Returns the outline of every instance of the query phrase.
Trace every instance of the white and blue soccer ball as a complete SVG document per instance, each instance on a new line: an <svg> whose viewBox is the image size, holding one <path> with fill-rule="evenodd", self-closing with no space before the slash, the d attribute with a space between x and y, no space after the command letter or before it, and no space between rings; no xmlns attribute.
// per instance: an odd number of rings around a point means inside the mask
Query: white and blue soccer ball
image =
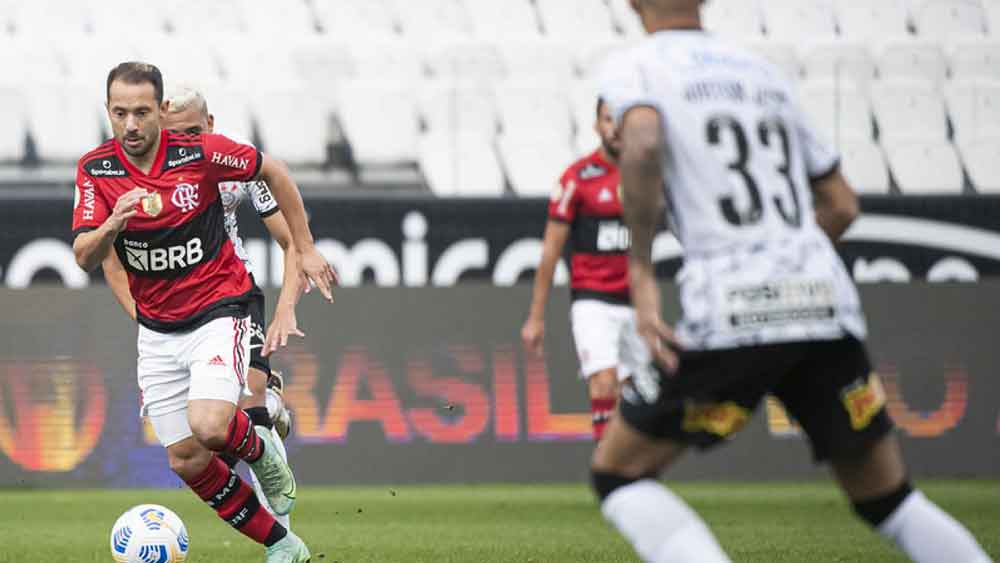
<svg viewBox="0 0 1000 563"><path fill-rule="evenodd" d="M130 509L120 516L113 526L110 541L111 554L116 563L182 563L186 561L189 544L189 540L184 524L176 514L163 506L148 504L143 504Z"/></svg>

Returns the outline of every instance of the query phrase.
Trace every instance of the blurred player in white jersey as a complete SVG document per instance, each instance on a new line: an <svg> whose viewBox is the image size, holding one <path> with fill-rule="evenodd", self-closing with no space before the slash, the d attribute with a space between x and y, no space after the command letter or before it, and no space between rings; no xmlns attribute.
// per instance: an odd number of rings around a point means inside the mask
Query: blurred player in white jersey
<svg viewBox="0 0 1000 563"><path fill-rule="evenodd" d="M601 89L619 127L623 145L619 162L624 186L624 213L633 237L630 267L631 291L641 333L656 359L654 366L635 366L632 380L623 388L620 409L593 455L593 483L605 514L647 562L668 563L730 561L705 524L685 503L654 479L676 462L689 445L707 449L740 431L767 392L778 397L808 435L816 461L829 461L837 481L860 517L893 541L913 560L923 562L985 563L991 561L968 531L911 486L877 375L873 374L864 342L867 330L856 289L833 246L859 213L857 198L840 173L838 157L805 121L791 84L773 64L701 31L698 0L630 0L651 37L609 62ZM663 322L651 255L652 240L666 206L671 226L684 248L685 262L679 277L683 315L676 334Z"/></svg>
<svg viewBox="0 0 1000 563"><path fill-rule="evenodd" d="M266 326L265 297L251 274L253 285L250 307L250 367L247 379L247 387L251 394L242 399L240 405L256 426L266 426L276 435L278 445L289 434L291 417L283 401L283 377L270 369L269 355L280 346L285 346L290 335L305 336L297 327L295 307L302 292L302 286L296 278L294 265L288 262L294 258L294 247L290 230L267 184L263 181L247 182L225 181L218 185L224 210L224 226L238 256L250 272L250 260L238 231L237 211L243 203L249 202L283 251L285 259L285 276L271 324ZM189 86L178 86L169 93L167 99L168 108L163 120L163 128L189 134L214 133L214 116L208 110L207 102L200 92ZM116 255L111 253L104 268L106 280L124 309L134 320L136 312L134 300L129 291L127 276ZM264 506L271 510L254 476L255 491ZM289 529L289 515L274 515L277 520ZM223 455L222 459L233 468L238 461L235 457Z"/></svg>

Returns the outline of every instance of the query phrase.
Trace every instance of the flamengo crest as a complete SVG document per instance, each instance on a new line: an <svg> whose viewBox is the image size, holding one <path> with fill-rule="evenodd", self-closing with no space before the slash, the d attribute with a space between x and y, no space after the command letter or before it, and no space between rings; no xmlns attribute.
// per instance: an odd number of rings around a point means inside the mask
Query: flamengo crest
<svg viewBox="0 0 1000 563"><path fill-rule="evenodd" d="M171 198L173 204L184 212L190 212L197 208L199 203L199 188L198 184L188 184L184 183L176 186Z"/></svg>

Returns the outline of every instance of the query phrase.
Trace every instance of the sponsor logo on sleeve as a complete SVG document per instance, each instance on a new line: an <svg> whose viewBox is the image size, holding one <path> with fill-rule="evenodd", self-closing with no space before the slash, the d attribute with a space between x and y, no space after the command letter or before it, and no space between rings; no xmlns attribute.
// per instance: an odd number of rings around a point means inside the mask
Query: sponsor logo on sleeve
<svg viewBox="0 0 1000 563"><path fill-rule="evenodd" d="M169 147L167 150L167 157L164 165L164 169L173 169L203 159L204 155L202 148L198 146L190 147Z"/></svg>
<svg viewBox="0 0 1000 563"><path fill-rule="evenodd" d="M211 159L211 163L231 168L243 170L247 170L250 165L250 159L238 157L233 155L225 154L218 152L213 152Z"/></svg>
<svg viewBox="0 0 1000 563"><path fill-rule="evenodd" d="M83 207L82 214L82 219L86 221L91 221L94 219L95 205L95 186L90 180L86 180L81 187L79 184L77 187L74 204L74 209L78 208L82 203Z"/></svg>

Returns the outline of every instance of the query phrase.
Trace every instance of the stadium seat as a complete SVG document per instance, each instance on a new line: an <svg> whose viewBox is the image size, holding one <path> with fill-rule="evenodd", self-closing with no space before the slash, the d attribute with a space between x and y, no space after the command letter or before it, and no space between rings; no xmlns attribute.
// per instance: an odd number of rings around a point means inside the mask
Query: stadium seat
<svg viewBox="0 0 1000 563"><path fill-rule="evenodd" d="M598 86L589 82L581 81L573 84L570 91L570 99L575 131L573 146L577 155L582 156L591 152L600 145L601 141L594 128L598 95Z"/></svg>
<svg viewBox="0 0 1000 563"><path fill-rule="evenodd" d="M902 36L908 34L907 23L907 14L905 4L900 0L834 0L834 7L841 35L846 39L854 41L864 41L870 44L880 40L887 36Z"/></svg>
<svg viewBox="0 0 1000 563"><path fill-rule="evenodd" d="M57 45L58 55L64 62L69 74L69 81L83 85L86 95L92 100L102 102L106 101L106 87L105 80L110 70L119 63L130 60L141 60L142 56L129 38L112 38L84 35L64 37Z"/></svg>
<svg viewBox="0 0 1000 563"><path fill-rule="evenodd" d="M351 53L356 62L357 74L359 78L376 80L391 78L404 83L419 81L425 77L425 66L423 60L423 53L419 45L407 39L374 39L368 41L356 40L352 41Z"/></svg>
<svg viewBox="0 0 1000 563"><path fill-rule="evenodd" d="M459 0L385 0L396 16L399 29L406 35L421 41L446 35L468 35L471 30L471 24L463 3Z"/></svg>
<svg viewBox="0 0 1000 563"><path fill-rule="evenodd" d="M1000 136L991 138L979 139L975 142L959 144L959 148L965 168L974 187L981 193L1000 194Z"/></svg>
<svg viewBox="0 0 1000 563"><path fill-rule="evenodd" d="M740 42L753 52L779 67L790 80L796 81L801 77L803 68L793 44L778 41L762 39L755 39Z"/></svg>
<svg viewBox="0 0 1000 563"><path fill-rule="evenodd" d="M137 3L130 0L90 0L79 3L87 8L92 26L92 33L97 36L111 38L126 35L134 37L149 34L160 34L168 31L167 14L170 4L162 2L147 2ZM74 2L56 2L59 6L59 10Z"/></svg>
<svg viewBox="0 0 1000 563"><path fill-rule="evenodd" d="M1000 136L1000 81L987 81L957 81L949 83L945 90L945 97L955 136L959 143L972 142L979 138Z"/></svg>
<svg viewBox="0 0 1000 563"><path fill-rule="evenodd" d="M251 108L264 150L289 163L301 165L318 165L327 161L327 149L333 116L318 95L303 85L288 82L257 87L250 92Z"/></svg>
<svg viewBox="0 0 1000 563"><path fill-rule="evenodd" d="M895 81L884 81L873 86L872 91L872 100L881 139L884 145L906 139L916 139L932 141L944 141L947 136L947 126L944 102L939 93L928 81L897 80Z"/></svg>
<svg viewBox="0 0 1000 563"><path fill-rule="evenodd" d="M75 162L86 152L96 147L103 139L102 124L106 119L106 114L102 112L101 107L89 94L84 86L64 83L47 87L37 87L25 98L29 131L37 152L41 159L48 162L69 163Z"/></svg>
<svg viewBox="0 0 1000 563"><path fill-rule="evenodd" d="M0 86L0 119L6 126L0 130L0 162L20 161L24 158L27 133L25 114L24 99L20 90L10 86Z"/></svg>
<svg viewBox="0 0 1000 563"><path fill-rule="evenodd" d="M497 197L503 194L505 185L503 173L495 152L492 139L487 139L477 136L455 138L439 135L427 135L420 140L419 163L431 191L440 196Z"/></svg>
<svg viewBox="0 0 1000 563"><path fill-rule="evenodd" d="M629 0L608 0L614 22L624 35L631 38L639 38L646 34L639 17L631 7Z"/></svg>
<svg viewBox="0 0 1000 563"><path fill-rule="evenodd" d="M866 142L872 139L872 126L871 109L868 99L860 89L854 86L836 83L832 81L813 80L802 83L801 88L800 102L813 125L826 136L828 142L839 145L845 140L855 140Z"/></svg>
<svg viewBox="0 0 1000 563"><path fill-rule="evenodd" d="M0 18L9 18L8 25L20 36L34 36L45 34L54 37L64 34L90 33L94 31L95 24L94 20L95 12L91 10L88 2L82 1L69 2L62 0L12 1L8 6L0 5L4 12Z"/></svg>
<svg viewBox="0 0 1000 563"><path fill-rule="evenodd" d="M484 139L493 139L498 131L495 103L491 91L481 86L472 85L458 86L450 82L434 82L420 89L418 106L419 113L430 136L455 138L460 136L464 138L478 137Z"/></svg>
<svg viewBox="0 0 1000 563"><path fill-rule="evenodd" d="M574 62L569 49L565 44L554 40L521 37L503 41L499 46L508 77L515 81L530 81L563 86L575 77Z"/></svg>
<svg viewBox="0 0 1000 563"><path fill-rule="evenodd" d="M518 135L528 139L532 134L551 135L565 140L567 147L572 135L571 117L567 102L562 91L550 86L542 86L529 82L509 82L496 87L496 98L503 131L506 135Z"/></svg>
<svg viewBox="0 0 1000 563"><path fill-rule="evenodd" d="M566 40L583 38L589 40L613 37L615 33L610 11L603 0L536 0L536 4L543 27L547 36Z"/></svg>
<svg viewBox="0 0 1000 563"><path fill-rule="evenodd" d="M173 0L170 4L170 9L166 10L165 17L169 29L176 34L190 36L203 36L224 33L245 33L249 30L246 19L237 0L213 0L209 2L205 2L198 0Z"/></svg>
<svg viewBox="0 0 1000 563"><path fill-rule="evenodd" d="M157 66L163 75L165 84L182 82L200 85L213 84L221 81L219 61L211 55L212 51L206 42L203 35L178 35L157 34L137 45L142 60L149 62ZM235 56L243 56L246 51L245 47L242 54Z"/></svg>
<svg viewBox="0 0 1000 563"><path fill-rule="evenodd" d="M833 10L828 0L765 0L759 4L763 12L764 26L768 37L772 39L794 41L809 39L820 39L834 36L836 32L836 23Z"/></svg>
<svg viewBox="0 0 1000 563"><path fill-rule="evenodd" d="M0 84L4 84L31 89L33 85L41 83L48 84L64 80L70 76L69 64L62 52L55 49L56 42L52 42L44 37L40 38L32 35L19 35L14 38L0 34L0 67L3 71L0 75ZM110 68L103 69L103 74L89 77L100 83L103 92L103 79ZM79 37L79 35L68 35L65 37Z"/></svg>
<svg viewBox="0 0 1000 563"><path fill-rule="evenodd" d="M996 0L986 0L984 3L984 8L986 12L988 29L994 38L1000 38L1000 3Z"/></svg>
<svg viewBox="0 0 1000 563"><path fill-rule="evenodd" d="M339 84L345 80L357 77L359 68L352 49L353 42L327 35L321 35L293 42L289 48L289 56L294 74L315 92L321 92L333 103L332 110L336 107L335 95Z"/></svg>
<svg viewBox="0 0 1000 563"><path fill-rule="evenodd" d="M880 75L882 79L929 79L937 85L944 81L947 75L947 61L939 44L929 40L898 37L886 41L882 46L877 56L877 61Z"/></svg>
<svg viewBox="0 0 1000 563"><path fill-rule="evenodd" d="M336 39L369 39L373 37L387 37L396 34L396 22L392 13L384 0L315 0L312 4L317 20L327 36Z"/></svg>
<svg viewBox="0 0 1000 563"><path fill-rule="evenodd" d="M252 89L258 87L261 80L263 79L275 85L291 82L299 82L299 77L287 49L274 49L268 42L247 42L247 36L242 34L221 34L213 39L213 44L219 69L224 81L231 86Z"/></svg>
<svg viewBox="0 0 1000 563"><path fill-rule="evenodd" d="M236 0L241 4L248 31L252 36L254 41L263 41L273 48L272 40L279 41L285 41L289 38L298 38L316 34L318 30L315 19L307 4L301 1L294 1L275 2L271 0Z"/></svg>
<svg viewBox="0 0 1000 563"><path fill-rule="evenodd" d="M516 193L521 196L532 197L545 197L550 196L561 174L575 160L567 138L544 134L537 136L502 136L499 141L499 151L506 175Z"/></svg>
<svg viewBox="0 0 1000 563"><path fill-rule="evenodd" d="M580 46L574 50L575 62L580 77L586 80L599 80L609 56L627 49L636 43L632 41L617 38L594 42L584 46Z"/></svg>
<svg viewBox="0 0 1000 563"><path fill-rule="evenodd" d="M957 153L951 143L943 141L912 141L898 144L887 148L889 164L898 186L903 193L909 195L948 194L958 194L962 192L964 185L962 169Z"/></svg>
<svg viewBox="0 0 1000 563"><path fill-rule="evenodd" d="M495 42L479 39L465 39L443 42L430 49L426 61L428 70L434 78L454 81L491 83L500 81L506 77L506 67Z"/></svg>
<svg viewBox="0 0 1000 563"><path fill-rule="evenodd" d="M494 0L463 0L474 35L483 38L505 40L511 36L538 36L541 31L539 25L537 14L529 0L505 0L501 2Z"/></svg>
<svg viewBox="0 0 1000 563"><path fill-rule="evenodd" d="M987 17L979 0L911 0L912 19L919 35L924 38L941 41L951 38L968 37L985 34Z"/></svg>
<svg viewBox="0 0 1000 563"><path fill-rule="evenodd" d="M737 38L753 38L760 37L763 33L763 22L761 12L757 0L708 0L702 6L702 18L705 28L724 37Z"/></svg>
<svg viewBox="0 0 1000 563"><path fill-rule="evenodd" d="M889 194L890 180L889 174L883 153L879 146L871 139L858 139L849 139L842 143L840 147L842 173L856 191L863 194Z"/></svg>
<svg viewBox="0 0 1000 563"><path fill-rule="evenodd" d="M807 45L803 52L802 57L805 73L808 79L818 79L836 81L846 81L865 89L874 78L876 69L874 61L866 45L860 42L840 41L820 41Z"/></svg>
<svg viewBox="0 0 1000 563"><path fill-rule="evenodd" d="M417 162L417 115L411 90L408 85L398 80L385 81L355 80L344 83L341 87L339 97L340 101L339 122L350 144L355 161L362 166L381 166Z"/></svg>
<svg viewBox="0 0 1000 563"><path fill-rule="evenodd" d="M242 142L253 142L253 124L251 104L244 89L233 88L222 84L216 84L201 87L201 91L206 100L209 111L215 118L215 129L217 133L223 134Z"/></svg>
<svg viewBox="0 0 1000 563"><path fill-rule="evenodd" d="M989 40L985 39L967 39L955 42L950 45L948 50L952 80L975 79L1000 79L1000 39Z"/></svg>

